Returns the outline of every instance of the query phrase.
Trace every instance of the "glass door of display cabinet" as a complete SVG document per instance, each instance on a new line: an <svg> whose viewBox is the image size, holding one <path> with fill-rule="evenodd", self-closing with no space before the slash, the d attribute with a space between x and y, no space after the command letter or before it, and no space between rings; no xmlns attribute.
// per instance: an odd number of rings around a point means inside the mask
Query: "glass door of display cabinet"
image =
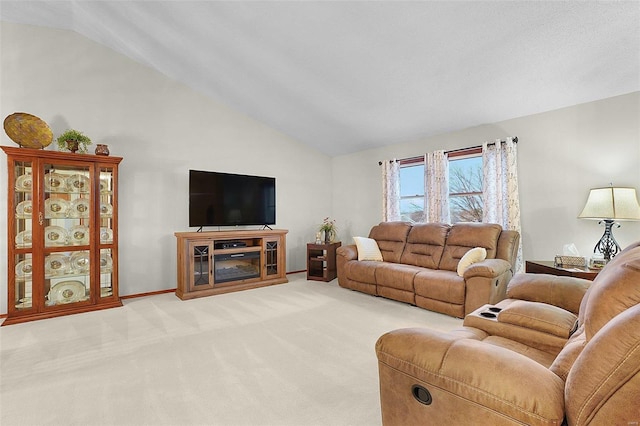
<svg viewBox="0 0 640 426"><path fill-rule="evenodd" d="M101 299L114 297L118 294L117 287L117 265L114 261L117 257L117 231L117 217L114 213L116 209L117 169L109 165L99 165L99 172L98 193L99 201L97 217L98 221L97 231L99 250L99 278L97 281L99 284L99 290L98 297Z"/></svg>
<svg viewBox="0 0 640 426"><path fill-rule="evenodd" d="M92 267L90 246L92 232L95 224L92 220L93 196L93 170L90 164L44 163L42 168L43 178L43 210L44 282L43 290L44 306L48 309L69 308L68 304L83 303L92 303L91 275Z"/></svg>
<svg viewBox="0 0 640 426"><path fill-rule="evenodd" d="M33 250L34 230L33 221L37 219L37 202L34 196L34 170L32 161L19 160L9 163L9 184L13 189L13 196L9 197L8 211L9 215L9 251L14 253L13 269L9 271L8 290L9 311L18 314L29 313L38 307L34 305L34 295L33 280L35 269Z"/></svg>

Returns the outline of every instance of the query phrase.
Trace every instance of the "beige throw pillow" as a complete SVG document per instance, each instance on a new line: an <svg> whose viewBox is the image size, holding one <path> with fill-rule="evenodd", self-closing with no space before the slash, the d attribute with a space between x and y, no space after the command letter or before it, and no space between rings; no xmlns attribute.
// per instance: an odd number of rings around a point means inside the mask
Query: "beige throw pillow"
<svg viewBox="0 0 640 426"><path fill-rule="evenodd" d="M364 260L383 261L383 258L378 246L376 240L370 238L360 237L353 237L354 240L357 247L359 261Z"/></svg>
<svg viewBox="0 0 640 426"><path fill-rule="evenodd" d="M480 262L486 259L487 253L486 249L482 247L476 247L466 252L465 254L460 260L457 267L457 271L458 275L462 277L466 269L474 263Z"/></svg>

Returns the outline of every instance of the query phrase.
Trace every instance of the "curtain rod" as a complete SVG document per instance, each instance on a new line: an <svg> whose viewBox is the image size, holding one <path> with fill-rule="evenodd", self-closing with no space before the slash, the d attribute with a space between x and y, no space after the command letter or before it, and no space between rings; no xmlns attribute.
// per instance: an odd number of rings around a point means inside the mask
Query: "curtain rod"
<svg viewBox="0 0 640 426"><path fill-rule="evenodd" d="M472 147L456 149L454 150L445 151L446 154L449 154L464 151L482 148L482 145L478 145ZM424 158L424 156L418 156L416 157L410 157L401 159L391 160L389 161L394 161L398 162L400 161L419 160ZM512 138L514 143L518 143L518 136ZM488 142L487 145L495 145L497 142ZM506 140L500 140L500 143L506 143ZM382 166L383 161L379 161L378 164Z"/></svg>

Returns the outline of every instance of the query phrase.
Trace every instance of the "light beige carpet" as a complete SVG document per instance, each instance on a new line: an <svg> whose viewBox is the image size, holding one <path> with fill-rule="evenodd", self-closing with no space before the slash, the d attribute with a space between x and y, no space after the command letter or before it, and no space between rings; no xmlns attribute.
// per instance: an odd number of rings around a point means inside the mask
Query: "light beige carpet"
<svg viewBox="0 0 640 426"><path fill-rule="evenodd" d="M400 303L339 288L335 280L330 283L307 281L304 274L294 274L286 284L186 301L169 294L126 300L121 308L13 325L0 328L0 422L1 426L25 425L380 425L377 365L374 346L379 335L392 329L419 326L448 330L462 325L460 320Z"/></svg>

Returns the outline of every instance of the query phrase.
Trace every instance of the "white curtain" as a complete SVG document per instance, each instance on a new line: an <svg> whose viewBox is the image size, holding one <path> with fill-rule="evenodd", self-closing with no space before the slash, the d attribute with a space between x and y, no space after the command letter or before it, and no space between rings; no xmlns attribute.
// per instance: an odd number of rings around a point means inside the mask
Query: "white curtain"
<svg viewBox="0 0 640 426"><path fill-rule="evenodd" d="M400 189L399 168L399 164L396 160L382 161L383 205L383 221L400 221Z"/></svg>
<svg viewBox="0 0 640 426"><path fill-rule="evenodd" d="M517 145L512 138L507 138L505 142L497 140L493 143L485 142L482 147L483 171L483 222L500 224L504 229L517 231L521 233L521 228L519 198L517 168ZM522 258L522 242L520 241L516 266L516 272L521 271L523 265Z"/></svg>
<svg viewBox="0 0 640 426"><path fill-rule="evenodd" d="M426 195L425 210L426 221L431 222L450 223L449 201L448 166L448 162L447 153L443 150L431 152L425 155L425 191Z"/></svg>

